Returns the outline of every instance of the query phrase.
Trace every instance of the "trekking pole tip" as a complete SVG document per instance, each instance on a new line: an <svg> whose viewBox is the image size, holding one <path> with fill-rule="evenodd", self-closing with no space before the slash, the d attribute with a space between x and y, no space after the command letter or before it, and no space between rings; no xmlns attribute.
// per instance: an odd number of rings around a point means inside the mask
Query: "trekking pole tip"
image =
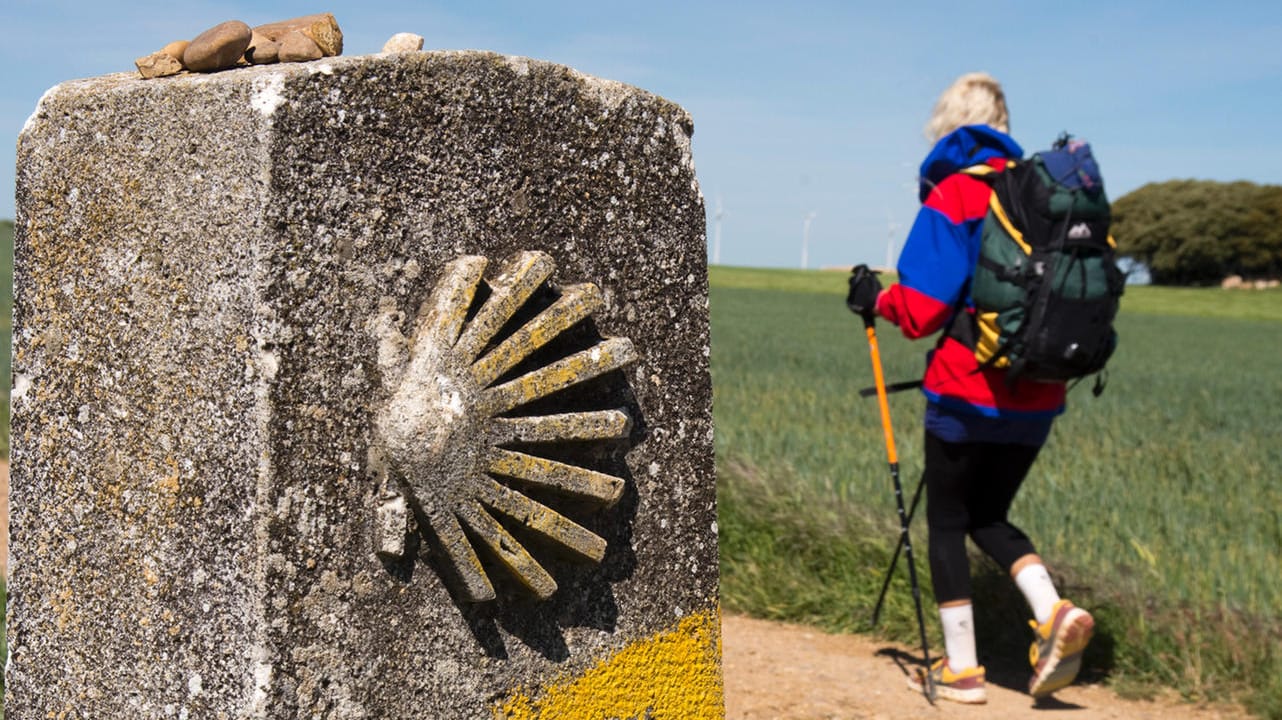
<svg viewBox="0 0 1282 720"><path fill-rule="evenodd" d="M937 690L934 683L934 679L928 669L919 668L917 672L923 691L923 693L929 704L934 705L937 697Z"/></svg>

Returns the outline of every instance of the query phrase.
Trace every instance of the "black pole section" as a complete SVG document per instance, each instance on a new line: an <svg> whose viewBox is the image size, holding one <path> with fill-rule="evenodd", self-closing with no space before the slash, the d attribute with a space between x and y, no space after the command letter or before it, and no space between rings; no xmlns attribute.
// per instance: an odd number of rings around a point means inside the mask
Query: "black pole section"
<svg viewBox="0 0 1282 720"><path fill-rule="evenodd" d="M894 393L918 388L922 386L923 380L914 380L912 381L906 381L890 384L886 386L887 393ZM876 396L877 392L876 386L859 389L858 394L862 397L871 397Z"/></svg>
<svg viewBox="0 0 1282 720"><path fill-rule="evenodd" d="M907 557L911 587L919 629L920 639L923 655L923 692L930 703L934 704L935 690L930 672L930 658L919 582L915 566L914 554L909 529L909 520L905 510L898 463L890 463L890 469L894 483L897 508L901 524L901 544Z"/></svg>
<svg viewBox="0 0 1282 720"><path fill-rule="evenodd" d="M871 618L871 627L875 628L878 624L880 615L889 586L893 577L893 573L904 545L901 538L896 547L884 576L884 580ZM908 512L907 523L910 527L915 516L915 512L918 506L924 486L924 478L918 483Z"/></svg>

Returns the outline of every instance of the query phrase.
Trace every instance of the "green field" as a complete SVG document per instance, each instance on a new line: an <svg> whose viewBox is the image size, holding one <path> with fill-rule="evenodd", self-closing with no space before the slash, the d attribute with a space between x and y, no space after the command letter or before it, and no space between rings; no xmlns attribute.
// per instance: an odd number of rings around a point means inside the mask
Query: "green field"
<svg viewBox="0 0 1282 720"><path fill-rule="evenodd" d="M1278 556L1282 543L1282 443L1277 442L1282 421L1282 291L1236 291L1128 287L1117 327L1123 340L1110 366L1107 390L1092 398L1088 381L1077 388L1012 511L1012 519L1028 531L1060 580L1064 594L1094 611L1101 626L1083 674L1131 693L1172 686L1191 699L1240 698L1261 715L1282 718L1282 581ZM856 390L871 383L870 361L861 323L845 309L843 274L716 268L711 273L712 344L724 604L728 609L842 630L864 629L898 531L876 402L859 398ZM977 562L976 599L982 658L994 678L1022 678L1028 638L1024 603L1007 579L988 561ZM891 404L907 494L921 471L920 393L892 395ZM919 377L930 342L910 343L884 322L878 335L887 376L890 381ZM915 639L912 605L905 572L894 589L881 631L902 641ZM924 514L914 531L924 557Z"/></svg>

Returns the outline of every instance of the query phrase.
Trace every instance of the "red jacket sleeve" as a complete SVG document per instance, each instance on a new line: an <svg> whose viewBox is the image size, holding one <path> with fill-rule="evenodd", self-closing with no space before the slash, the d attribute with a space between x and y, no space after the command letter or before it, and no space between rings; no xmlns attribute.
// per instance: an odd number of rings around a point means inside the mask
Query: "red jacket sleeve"
<svg viewBox="0 0 1282 720"><path fill-rule="evenodd" d="M947 323L955 308L959 308L978 255L979 233L992 191L989 185L969 175L958 173L949 176L932 189L918 213L898 262L899 283L890 286L878 297L877 312L899 326L906 337L914 339L928 336L938 331Z"/></svg>
<svg viewBox="0 0 1282 720"><path fill-rule="evenodd" d="M901 283L894 283L879 294L876 305L877 312L900 328L906 338L915 339L928 336L939 330L950 317L953 306L941 302Z"/></svg>

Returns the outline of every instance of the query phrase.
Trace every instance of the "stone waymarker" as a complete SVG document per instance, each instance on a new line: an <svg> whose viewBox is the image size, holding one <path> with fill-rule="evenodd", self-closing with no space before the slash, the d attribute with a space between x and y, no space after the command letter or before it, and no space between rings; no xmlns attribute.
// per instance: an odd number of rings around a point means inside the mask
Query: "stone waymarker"
<svg viewBox="0 0 1282 720"><path fill-rule="evenodd" d="M703 205L691 165L689 115L652 94L546 63L473 51L340 58L145 81L132 74L65 83L46 94L19 139L10 631L5 711L10 717L269 718L712 718L721 714Z"/></svg>

